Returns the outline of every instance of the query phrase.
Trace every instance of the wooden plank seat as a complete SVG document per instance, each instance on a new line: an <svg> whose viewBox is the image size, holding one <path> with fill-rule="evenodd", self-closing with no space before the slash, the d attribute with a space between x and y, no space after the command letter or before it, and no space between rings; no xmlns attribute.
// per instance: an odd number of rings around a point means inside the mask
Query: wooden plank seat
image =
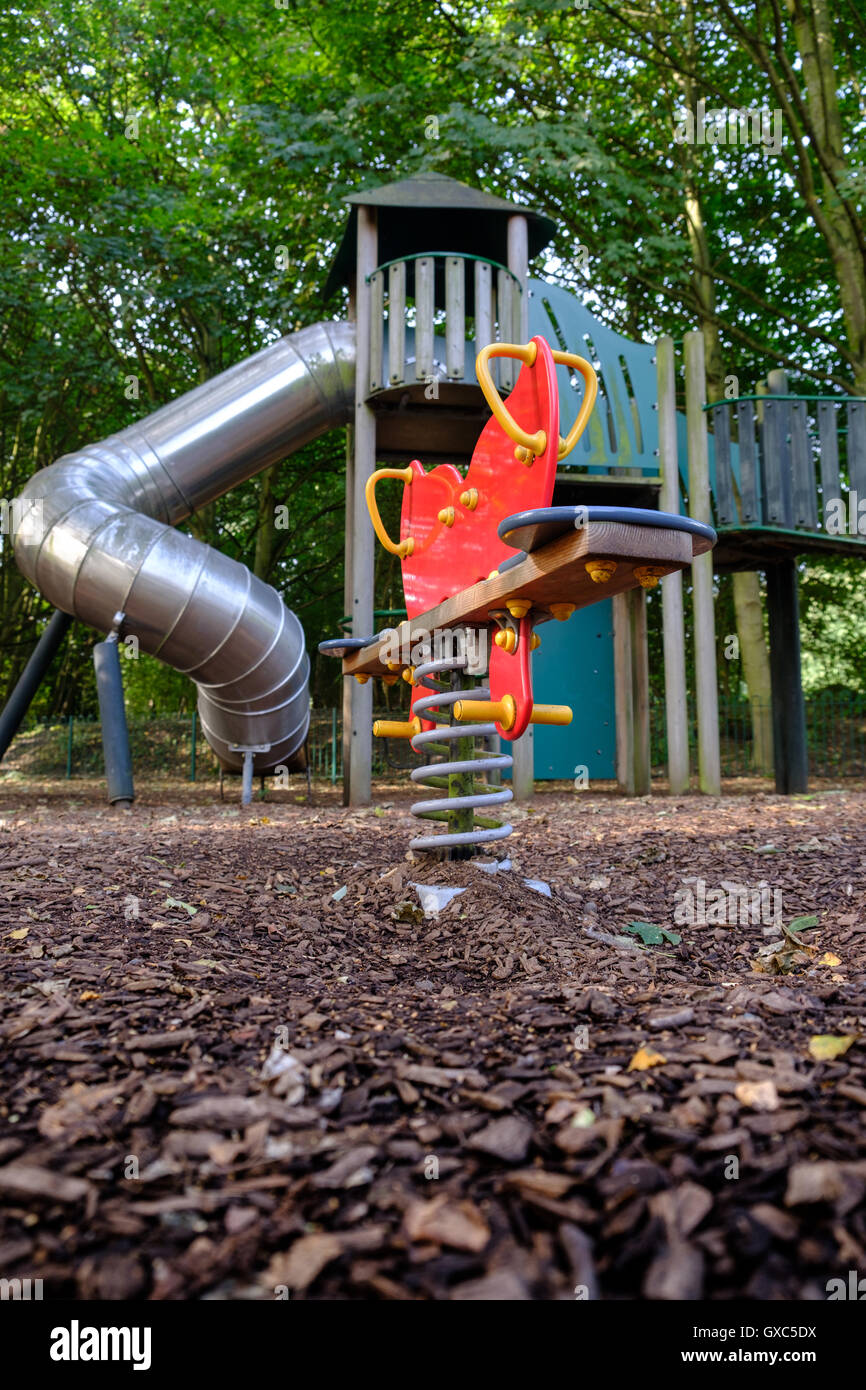
<svg viewBox="0 0 866 1390"><path fill-rule="evenodd" d="M320 646L342 656L344 675L382 675L388 671L381 654L393 650L395 637L403 651L437 630L489 623L493 612L504 609L510 600L529 600L536 624L556 617L559 604L579 609L687 567L695 556L709 550L716 540L712 528L687 517L638 509L564 507L517 514L502 521L499 532L511 543L519 542L525 554L515 556L490 577L447 598L429 610L371 639L336 639ZM601 574L596 561L609 561L604 579L594 578L591 571Z"/></svg>

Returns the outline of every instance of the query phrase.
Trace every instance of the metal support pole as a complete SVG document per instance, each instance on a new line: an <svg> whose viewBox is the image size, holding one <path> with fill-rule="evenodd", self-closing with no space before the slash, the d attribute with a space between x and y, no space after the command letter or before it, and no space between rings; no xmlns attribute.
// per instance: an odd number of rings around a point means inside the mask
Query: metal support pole
<svg viewBox="0 0 866 1390"><path fill-rule="evenodd" d="M134 799L134 788L128 730L124 702L119 650L119 620L117 626L105 641L95 645L93 654L100 714L105 770L109 803L128 810Z"/></svg>
<svg viewBox="0 0 866 1390"><path fill-rule="evenodd" d="M73 620L68 614L56 609L43 632L0 716L0 761L5 754L21 724L37 691Z"/></svg>
<svg viewBox="0 0 866 1390"><path fill-rule="evenodd" d="M251 751L247 750L243 755L242 784L242 793L241 804L248 807L251 803L252 797L253 767L253 763L254 759Z"/></svg>
<svg viewBox="0 0 866 1390"><path fill-rule="evenodd" d="M271 744L265 745L229 745L231 751L242 753L242 790L241 805L245 807L250 805L252 800L252 792L255 754L269 752Z"/></svg>
<svg viewBox="0 0 866 1390"><path fill-rule="evenodd" d="M197 717L197 710L194 709L192 715L191 740L191 760L190 781L196 782L196 753Z"/></svg>

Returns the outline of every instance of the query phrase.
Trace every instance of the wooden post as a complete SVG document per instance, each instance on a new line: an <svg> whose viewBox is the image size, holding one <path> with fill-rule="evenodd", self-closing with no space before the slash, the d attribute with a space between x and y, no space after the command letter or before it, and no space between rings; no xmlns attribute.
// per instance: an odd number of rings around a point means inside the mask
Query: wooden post
<svg viewBox="0 0 866 1390"><path fill-rule="evenodd" d="M646 616L646 596L643 589L634 589L613 598L615 687L616 769L618 785L627 795L648 795L651 790L651 775L649 741L649 679Z"/></svg>
<svg viewBox="0 0 866 1390"><path fill-rule="evenodd" d="M514 312L515 327L519 326L519 340L524 343L528 337L528 225L526 217L520 213L509 217L507 228L507 244L508 268L515 275L521 287L521 293L519 297L519 309Z"/></svg>
<svg viewBox="0 0 866 1390"><path fill-rule="evenodd" d="M346 492L345 507L346 517L345 550L344 610L347 616L353 612L352 539L354 528L354 425L347 427L346 450ZM353 713L353 689L357 684L353 679L344 677L341 695L342 719L342 752L343 786L342 799L344 805L351 805L351 736Z"/></svg>
<svg viewBox="0 0 866 1390"><path fill-rule="evenodd" d="M721 784L712 551L694 559L692 566L699 779L700 791L710 795L720 795ZM692 518L708 524L712 523L706 419L703 409L706 399L704 341L701 331L689 331L684 336L685 351L689 513Z"/></svg>
<svg viewBox="0 0 866 1390"><path fill-rule="evenodd" d="M632 654L631 627L626 593L614 596L612 603L613 610L615 705L616 774L619 790L628 795L634 795L634 730L631 674L632 670Z"/></svg>
<svg viewBox="0 0 866 1390"><path fill-rule="evenodd" d="M519 282L522 292L519 296L519 307L512 305L512 322L519 327L519 341L526 342L528 335L528 224L524 214L516 214L509 217L507 229L507 246L508 268ZM530 800L534 793L534 732L531 725L524 735L511 742L510 749L513 760L512 777L512 787L515 799L522 801ZM507 331L500 319L500 338Z"/></svg>
<svg viewBox="0 0 866 1390"><path fill-rule="evenodd" d="M353 609L352 541L354 530L354 422L347 427L346 436L345 534L344 539L344 615L351 617ZM357 683L347 678L343 678L341 698L342 788L343 805L350 805L350 790L352 707L352 686ZM353 274L349 289L348 318L350 322L356 322L355 278Z"/></svg>
<svg viewBox="0 0 866 1390"><path fill-rule="evenodd" d="M370 376L371 296L368 278L377 266L377 233L376 210L362 205L358 207L356 286L356 364L352 533L351 544L351 598L352 632L355 637L373 635L374 534L366 508L365 485L376 464L376 425L374 413L366 403ZM372 728L372 682L361 684L349 678L351 721L349 741L349 777L348 804L354 806L370 804L371 796Z"/></svg>
<svg viewBox="0 0 866 1390"><path fill-rule="evenodd" d="M805 707L802 685L797 564L795 559L787 559L766 568L768 624L769 630L775 782L776 790L782 794L805 793L808 785L808 758ZM767 373L768 396L788 394L787 373L780 368ZM784 457L775 459L764 456L764 473L787 470L790 461ZM770 440L778 447L788 448L787 441L780 441L778 428L772 432L764 428L762 435L762 455Z"/></svg>
<svg viewBox="0 0 866 1390"><path fill-rule="evenodd" d="M520 738L512 741L503 751L511 754L513 761L511 773L513 796L516 801L530 801L534 795L534 730L531 725Z"/></svg>
<svg viewBox="0 0 866 1390"><path fill-rule="evenodd" d="M388 319L389 383L394 386L406 380L406 351L405 347L406 309L406 261L399 261L389 267Z"/></svg>
<svg viewBox="0 0 866 1390"><path fill-rule="evenodd" d="M449 379L462 379L465 374L466 323L465 268L466 264L462 257L447 256L445 270L446 317L446 374Z"/></svg>
<svg viewBox="0 0 866 1390"><path fill-rule="evenodd" d="M476 336L475 341L475 356L493 340L492 272L490 264L477 260L474 264L474 315Z"/></svg>
<svg viewBox="0 0 866 1390"><path fill-rule="evenodd" d="M649 692L649 676L646 593L642 587L628 592L629 611L632 647L632 700L634 739L634 775L635 795L642 796L651 794Z"/></svg>
<svg viewBox="0 0 866 1390"><path fill-rule="evenodd" d="M433 257L421 257L415 263L415 338L416 378L427 383L432 382L434 358L435 277L435 263Z"/></svg>
<svg viewBox="0 0 866 1390"><path fill-rule="evenodd" d="M661 579L668 774L670 794L679 796L689 788L689 759L682 573L678 571ZM676 388L673 338L665 334L656 344L659 427L659 458L662 484L660 501L662 511L674 514L680 513L680 497L676 415Z"/></svg>

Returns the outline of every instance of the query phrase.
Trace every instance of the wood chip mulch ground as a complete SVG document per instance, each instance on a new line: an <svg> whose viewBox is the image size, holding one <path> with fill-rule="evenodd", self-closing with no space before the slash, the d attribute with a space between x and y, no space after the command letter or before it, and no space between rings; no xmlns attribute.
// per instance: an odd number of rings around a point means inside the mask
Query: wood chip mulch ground
<svg viewBox="0 0 866 1390"><path fill-rule="evenodd" d="M413 824L403 794L360 812L277 796L246 811L205 798L145 799L129 814L0 785L0 1276L42 1278L46 1297L185 1299L826 1299L827 1280L866 1268L866 793L635 800L546 794L514 817L510 872L406 860ZM711 890L735 885L781 892L782 921L817 915L792 943L774 922L680 922L674 914L697 877ZM437 916L424 917L413 882L464 887ZM632 922L661 927L682 939L646 945ZM548 883L551 897L525 885L526 877Z"/></svg>

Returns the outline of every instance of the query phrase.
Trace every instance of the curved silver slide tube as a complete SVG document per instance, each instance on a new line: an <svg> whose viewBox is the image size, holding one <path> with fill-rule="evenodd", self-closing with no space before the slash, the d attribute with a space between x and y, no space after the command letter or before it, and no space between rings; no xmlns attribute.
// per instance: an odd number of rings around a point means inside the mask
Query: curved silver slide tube
<svg viewBox="0 0 866 1390"><path fill-rule="evenodd" d="M141 649L188 675L198 686L198 707L205 735L224 768L240 769L243 758L230 745L269 745L269 752L255 755L256 773L299 762L309 723L308 661L301 624L272 587L255 578L243 564L172 528L196 510L324 432L353 418L355 331L350 323L322 323L291 334L114 436L67 456L34 475L22 492L14 551L20 570L54 606L107 634L123 612L123 636L136 635Z"/></svg>

